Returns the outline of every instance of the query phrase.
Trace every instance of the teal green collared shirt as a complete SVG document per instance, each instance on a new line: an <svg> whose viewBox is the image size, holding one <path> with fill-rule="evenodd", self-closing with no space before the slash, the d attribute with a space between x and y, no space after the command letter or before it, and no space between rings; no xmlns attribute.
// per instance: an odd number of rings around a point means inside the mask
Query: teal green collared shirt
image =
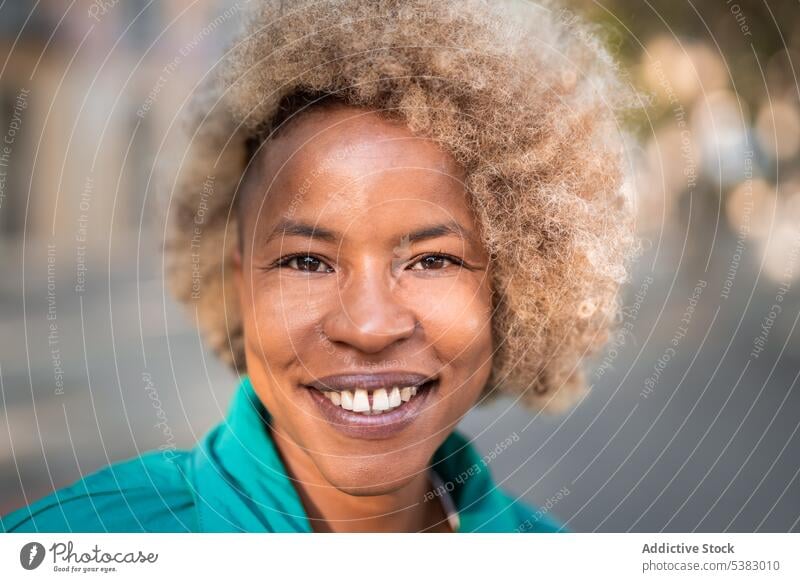
<svg viewBox="0 0 800 582"><path fill-rule="evenodd" d="M298 494L289 478L268 431L269 414L255 393L248 377L243 377L232 401L227 419L212 429L190 450L151 451L138 457L112 464L78 481L0 519L0 530L7 532L311 532L312 528ZM461 532L559 532L560 525L541 512L507 495L493 483L487 466L466 439L454 431L435 452L432 467L447 486L458 513Z"/></svg>

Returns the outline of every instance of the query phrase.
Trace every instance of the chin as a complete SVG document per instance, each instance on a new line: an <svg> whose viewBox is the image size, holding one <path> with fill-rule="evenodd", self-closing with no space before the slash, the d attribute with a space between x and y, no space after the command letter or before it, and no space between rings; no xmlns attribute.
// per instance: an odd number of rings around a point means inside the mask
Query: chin
<svg viewBox="0 0 800 582"><path fill-rule="evenodd" d="M373 496L389 494L401 489L427 468L427 463L423 460L413 466L409 466L406 460L403 469L399 470L397 464L384 461L372 461L366 460L366 462L350 463L339 462L336 467L328 467L318 466L328 482L337 489L352 496Z"/></svg>

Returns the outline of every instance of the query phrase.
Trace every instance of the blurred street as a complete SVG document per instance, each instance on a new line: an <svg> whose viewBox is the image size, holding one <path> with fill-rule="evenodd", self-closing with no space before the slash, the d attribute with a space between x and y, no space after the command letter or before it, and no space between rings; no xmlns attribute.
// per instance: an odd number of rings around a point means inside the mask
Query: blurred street
<svg viewBox="0 0 800 582"><path fill-rule="evenodd" d="M650 275L645 256L625 301L633 330L617 339L595 368L593 389L580 405L565 416L531 416L505 399L473 411L460 425L485 455L510 436L516 442L496 455L488 466L505 488L542 507L563 488L567 490L551 511L576 531L690 531L797 531L800 512L800 463L797 412L800 408L798 294L792 289L759 357L747 358L778 287L764 278L754 287L757 272L743 268L728 299L719 298L734 238L721 236L707 274L676 254L662 259L675 265L674 275ZM164 446L188 447L223 416L236 381L232 374L204 351L189 318L164 295L159 275L160 263L149 241L126 240L114 245L115 260L99 259L89 267L85 294L69 289L70 276L60 277L57 286L57 344L63 376L63 394L58 394L47 298L47 253L26 252L25 304L20 280L2 279L2 394L5 414L0 419L0 485L3 513L111 462ZM645 389L682 319L697 279L707 281L686 334L650 392ZM155 390L175 442L165 436L149 393ZM75 267L72 257L57 256L59 272ZM139 255L139 279L123 258Z"/></svg>
<svg viewBox="0 0 800 582"><path fill-rule="evenodd" d="M569 0L559 14L569 22L575 11L597 23L597 38L580 40L605 44L649 102L634 119L619 120L634 127L636 138L628 153L637 175L630 192L644 249L624 294L624 315L606 350L586 364L592 389L578 406L559 417L528 413L506 398L470 412L460 429L472 437L500 485L557 517L572 531L800 531L800 156L800 24L797 1L696 3ZM0 2L0 301L0 514L18 508L107 464L158 448L189 447L225 415L237 378L205 350L191 314L177 307L164 287L159 247L164 227L157 203L170 197L156 177L161 166L178 167L177 117L199 82L212 69L241 13L240 3L232 1L41 2Z"/></svg>

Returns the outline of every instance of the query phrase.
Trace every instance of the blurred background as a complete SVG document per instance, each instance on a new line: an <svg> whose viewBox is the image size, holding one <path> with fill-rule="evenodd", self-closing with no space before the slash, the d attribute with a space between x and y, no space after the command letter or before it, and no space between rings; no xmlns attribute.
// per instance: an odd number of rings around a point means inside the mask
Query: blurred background
<svg viewBox="0 0 800 582"><path fill-rule="evenodd" d="M622 64L628 79L651 97L646 112L631 121L640 141L630 154L637 171L635 191L639 234L646 245L625 295L625 311L618 331L588 373L593 388L580 404L563 416L529 415L505 399L470 413L460 425L484 454L512 435L520 438L490 463L494 476L506 489L553 514L574 531L800 531L800 386L800 292L800 5L796 0L691 2L573 1L554 7L564 19L580 14L599 24L595 32ZM224 415L237 379L204 350L192 318L172 302L163 285L154 179L155 162L172 151L176 115L235 30L244 4L231 0L7 0L0 5L0 295L0 515L24 505L107 464L154 448L189 447ZM155 425L166 417L171 437ZM153 390L162 410L153 410Z"/></svg>

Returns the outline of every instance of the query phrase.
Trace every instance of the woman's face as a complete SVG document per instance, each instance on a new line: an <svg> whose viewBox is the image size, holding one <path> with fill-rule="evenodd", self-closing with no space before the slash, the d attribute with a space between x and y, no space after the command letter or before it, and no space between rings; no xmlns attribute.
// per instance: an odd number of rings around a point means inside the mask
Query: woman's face
<svg viewBox="0 0 800 582"><path fill-rule="evenodd" d="M451 157L430 141L415 136L405 127L367 110L339 105L302 114L260 150L246 179L239 210L242 253L236 276L244 326L247 369L257 393L272 415L275 430L307 455L328 483L343 491L359 495L384 494L400 488L426 469L433 453L478 398L490 374L492 354L489 261L467 201L462 173Z"/></svg>

